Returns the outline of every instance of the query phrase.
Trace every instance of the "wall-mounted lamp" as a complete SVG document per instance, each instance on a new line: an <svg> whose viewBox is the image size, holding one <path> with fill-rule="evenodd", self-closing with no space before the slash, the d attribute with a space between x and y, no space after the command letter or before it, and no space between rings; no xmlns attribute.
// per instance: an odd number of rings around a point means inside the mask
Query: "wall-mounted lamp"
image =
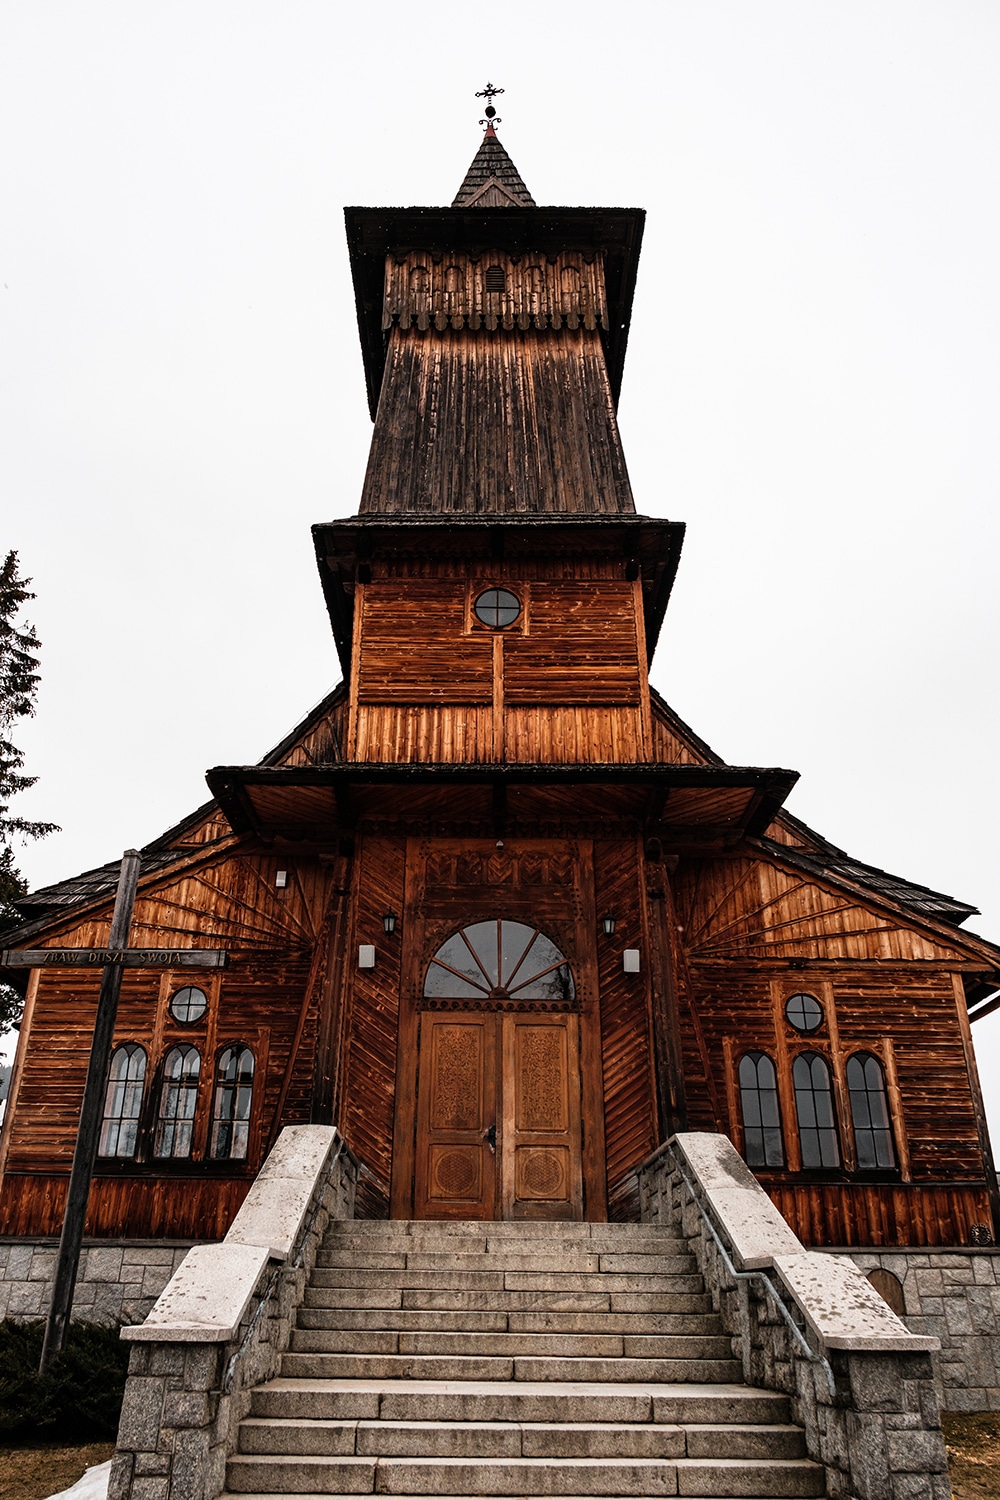
<svg viewBox="0 0 1000 1500"><path fill-rule="evenodd" d="M609 937L614 934L616 926L616 918L609 910L601 919L601 924L604 935Z"/></svg>
<svg viewBox="0 0 1000 1500"><path fill-rule="evenodd" d="M393 936L397 923L397 916L393 909L389 908L384 914L382 920L385 933L389 936Z"/></svg>
<svg viewBox="0 0 1000 1500"><path fill-rule="evenodd" d="M275 887L278 889L285 889L288 884L288 871L279 869L275 875Z"/></svg>

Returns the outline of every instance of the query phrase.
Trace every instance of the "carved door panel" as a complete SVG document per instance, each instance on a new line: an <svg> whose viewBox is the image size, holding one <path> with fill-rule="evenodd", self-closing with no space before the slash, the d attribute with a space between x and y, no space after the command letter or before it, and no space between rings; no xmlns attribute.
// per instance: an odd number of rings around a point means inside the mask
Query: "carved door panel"
<svg viewBox="0 0 1000 1500"><path fill-rule="evenodd" d="M499 1017L502 1025L502 1121L501 1142L502 1218L582 1219L583 1197L578 1019L575 1014L551 1015L514 1012Z"/></svg>
<svg viewBox="0 0 1000 1500"><path fill-rule="evenodd" d="M414 1210L416 1218L494 1219L497 1215L497 1156L495 1148L497 1113L497 1076L496 1017L493 1013L465 1014L424 1012L420 1022Z"/></svg>

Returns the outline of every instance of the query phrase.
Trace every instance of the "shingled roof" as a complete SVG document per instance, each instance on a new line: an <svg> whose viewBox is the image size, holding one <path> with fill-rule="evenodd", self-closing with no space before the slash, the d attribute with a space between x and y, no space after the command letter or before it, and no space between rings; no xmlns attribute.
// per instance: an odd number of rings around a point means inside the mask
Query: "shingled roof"
<svg viewBox="0 0 1000 1500"><path fill-rule="evenodd" d="M517 207L536 207L535 203L508 154L489 124L486 129L481 145L451 206L455 208L464 207L490 208Z"/></svg>

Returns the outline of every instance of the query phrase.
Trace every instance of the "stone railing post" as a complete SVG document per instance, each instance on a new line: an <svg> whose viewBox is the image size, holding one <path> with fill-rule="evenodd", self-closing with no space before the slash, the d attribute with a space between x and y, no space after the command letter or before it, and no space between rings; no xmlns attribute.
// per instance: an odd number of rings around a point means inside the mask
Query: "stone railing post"
<svg viewBox="0 0 1000 1500"><path fill-rule="evenodd" d="M688 1132L671 1138L640 1170L640 1204L644 1221L682 1225L749 1384L787 1393L793 1418L804 1430L809 1456L825 1466L830 1500L951 1500L933 1360L939 1339L911 1334L849 1259L806 1250L725 1136Z"/></svg>
<svg viewBox="0 0 1000 1500"><path fill-rule="evenodd" d="M309 1125L284 1128L223 1242L193 1247L142 1324L121 1331L133 1346L108 1494L109 1500L213 1500L224 1488L226 1463L235 1446L239 1424L249 1411L251 1387L276 1375L319 1244L330 1220L352 1218L358 1165L334 1127Z"/></svg>

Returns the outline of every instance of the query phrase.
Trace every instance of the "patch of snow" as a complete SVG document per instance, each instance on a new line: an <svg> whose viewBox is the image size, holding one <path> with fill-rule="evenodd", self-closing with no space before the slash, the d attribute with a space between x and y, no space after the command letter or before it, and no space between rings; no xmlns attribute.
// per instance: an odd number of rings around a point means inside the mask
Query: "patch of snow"
<svg viewBox="0 0 1000 1500"><path fill-rule="evenodd" d="M107 1500L108 1490L111 1468L111 1459L104 1463L88 1468L80 1479L72 1486L49 1498L51 1500Z"/></svg>

